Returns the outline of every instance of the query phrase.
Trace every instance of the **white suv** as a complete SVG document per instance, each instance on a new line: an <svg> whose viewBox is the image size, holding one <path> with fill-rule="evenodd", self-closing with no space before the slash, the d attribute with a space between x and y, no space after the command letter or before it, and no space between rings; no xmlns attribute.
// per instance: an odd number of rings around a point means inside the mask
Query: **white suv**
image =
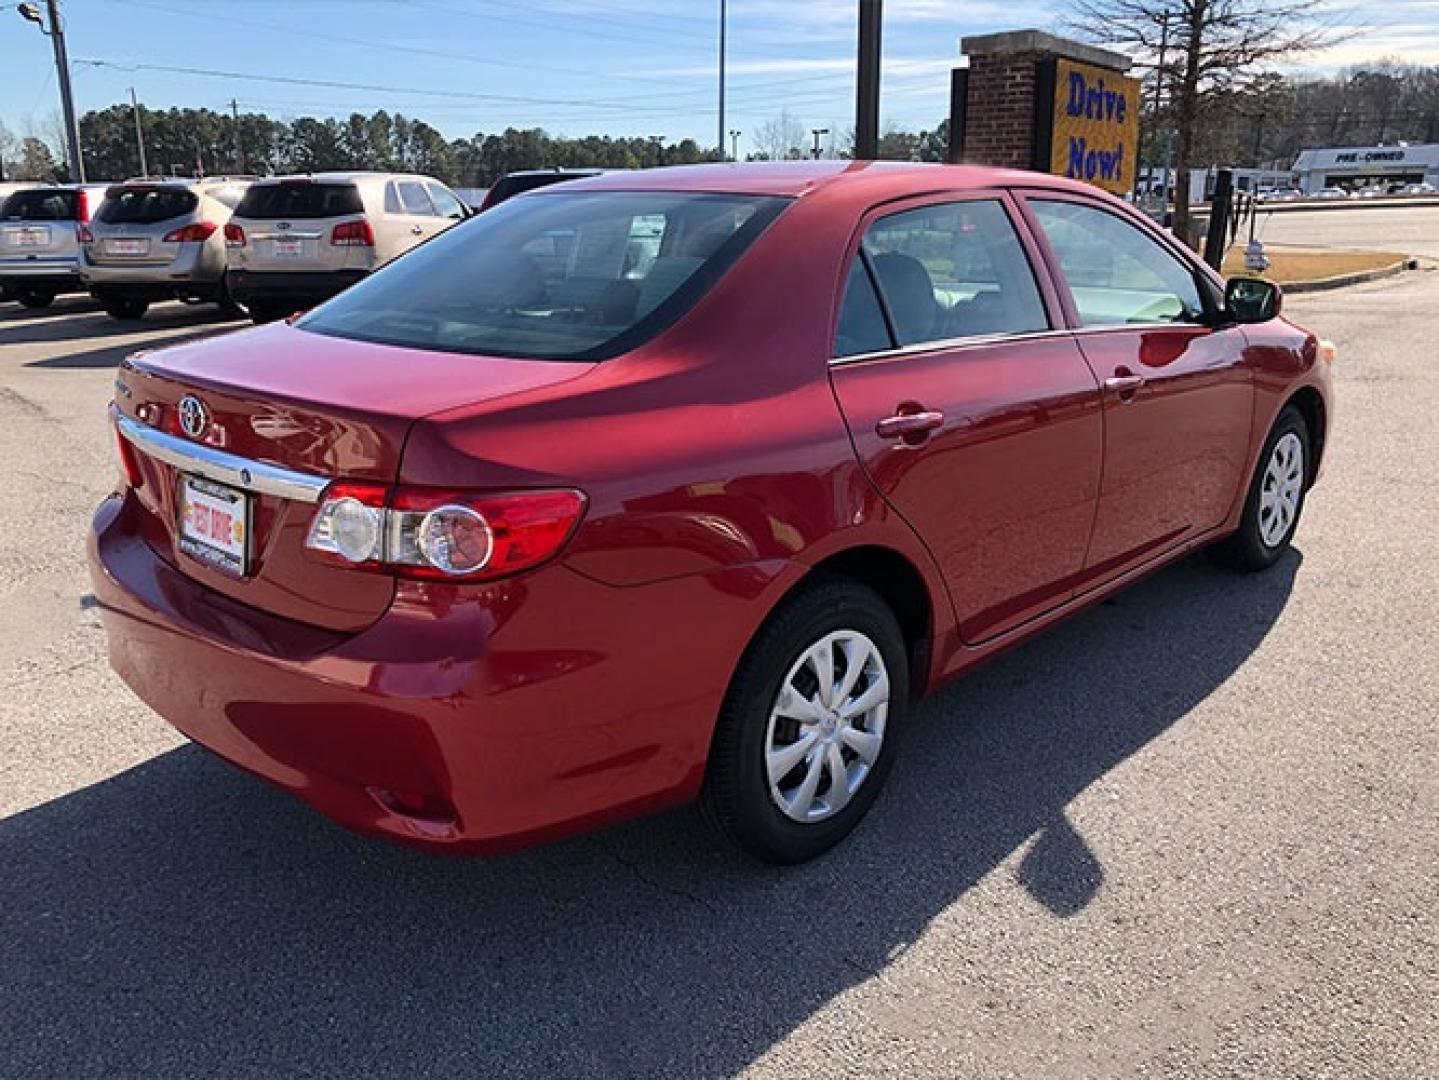
<svg viewBox="0 0 1439 1080"><path fill-rule="evenodd" d="M470 216L462 201L441 182L425 176L366 172L329 172L263 179L251 185L225 228L229 294L248 308L255 323L270 321L322 302L408 249Z"/></svg>

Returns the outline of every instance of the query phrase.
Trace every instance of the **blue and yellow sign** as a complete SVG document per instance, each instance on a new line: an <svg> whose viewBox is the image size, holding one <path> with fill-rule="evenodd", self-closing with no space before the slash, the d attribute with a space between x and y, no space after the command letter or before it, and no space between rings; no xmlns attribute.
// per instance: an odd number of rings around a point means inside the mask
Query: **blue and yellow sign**
<svg viewBox="0 0 1439 1080"><path fill-rule="evenodd" d="M1138 142L1140 107L1140 81L1109 69L1062 59L1054 62L1052 119L1049 135L1048 172L1092 183L1112 193L1123 193L1133 189Z"/></svg>

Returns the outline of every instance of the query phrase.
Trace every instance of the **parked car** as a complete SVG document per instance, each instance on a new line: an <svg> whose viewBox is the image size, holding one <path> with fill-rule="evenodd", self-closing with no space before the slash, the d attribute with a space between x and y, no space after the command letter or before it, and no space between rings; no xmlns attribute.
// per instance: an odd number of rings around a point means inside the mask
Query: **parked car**
<svg viewBox="0 0 1439 1080"><path fill-rule="evenodd" d="M1286 203L1300 200L1304 197L1303 192L1294 188L1275 188L1260 190L1257 195L1257 201L1264 204L1281 203Z"/></svg>
<svg viewBox="0 0 1439 1080"><path fill-rule="evenodd" d="M83 290L78 268L79 254L78 235L83 231L93 208L103 196L104 185L31 185L8 194L0 207L0 288L24 306L37 309L49 306L58 294Z"/></svg>
<svg viewBox="0 0 1439 1080"><path fill-rule="evenodd" d="M1439 188L1428 182L1404 184L1396 194L1409 197L1434 195L1439 192Z"/></svg>
<svg viewBox="0 0 1439 1080"><path fill-rule="evenodd" d="M518 171L507 174L488 189L480 206L481 211L491 209L515 195L560 183L602 175L605 170L594 168L556 168Z"/></svg>
<svg viewBox="0 0 1439 1080"><path fill-rule="evenodd" d="M1257 572L1285 557L1329 438L1332 350L1281 317L1279 288L1261 280L1224 281L1142 214L1091 187L1051 176L968 167L810 162L678 168L608 175L518 197L427 243L296 321L145 353L121 364L113 407L124 477L96 514L88 554L113 666L139 696L186 735L357 830L432 849L475 854L535 842L697 798L722 834L759 858L788 863L818 855L854 829L884 785L914 698L1184 553L1208 546L1223 564ZM629 238L659 234L657 255L637 262Z"/></svg>
<svg viewBox="0 0 1439 1080"><path fill-rule="evenodd" d="M331 172L265 179L251 187L225 230L230 291L247 306L255 323L272 321L328 299L395 257L469 216L461 200L442 183L427 176L364 172Z"/></svg>
<svg viewBox="0 0 1439 1080"><path fill-rule="evenodd" d="M1328 201L1349 199L1350 195L1349 191L1341 187L1326 187L1310 196L1314 199Z"/></svg>
<svg viewBox="0 0 1439 1080"><path fill-rule="evenodd" d="M113 318L127 320L142 318L152 302L174 299L195 303L216 303L225 315L233 317L243 314L226 288L223 227L249 185L251 177L218 176L192 179L137 179L110 187L90 226L84 230L80 273L90 292Z"/></svg>

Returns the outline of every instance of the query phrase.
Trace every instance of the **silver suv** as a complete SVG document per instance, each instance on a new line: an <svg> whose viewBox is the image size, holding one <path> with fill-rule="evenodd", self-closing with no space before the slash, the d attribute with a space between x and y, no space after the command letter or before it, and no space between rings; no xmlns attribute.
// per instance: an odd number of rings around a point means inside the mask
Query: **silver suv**
<svg viewBox="0 0 1439 1080"><path fill-rule="evenodd" d="M250 177L212 177L200 179L135 179L109 188L83 239L80 273L90 291L114 319L139 319L152 302L168 299L218 303L226 316L242 315L225 289L225 253L223 227L248 188Z"/></svg>
<svg viewBox="0 0 1439 1080"><path fill-rule="evenodd" d="M93 208L103 199L104 185L27 185L0 200L0 292L30 308L46 308L59 293L84 291L78 269L79 239Z"/></svg>
<svg viewBox="0 0 1439 1080"><path fill-rule="evenodd" d="M434 178L416 175L364 172L328 172L265 179L252 184L225 229L230 294L248 308L255 323L275 320L328 299L383 264L471 214L452 191Z"/></svg>

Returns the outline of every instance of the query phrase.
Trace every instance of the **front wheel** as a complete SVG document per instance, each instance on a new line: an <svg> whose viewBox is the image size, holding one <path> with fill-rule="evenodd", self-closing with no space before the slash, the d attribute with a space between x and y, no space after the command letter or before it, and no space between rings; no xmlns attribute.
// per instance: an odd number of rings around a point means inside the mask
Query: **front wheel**
<svg viewBox="0 0 1439 1080"><path fill-rule="evenodd" d="M834 578L811 587L784 602L751 642L732 681L718 720L701 800L703 814L724 839L756 858L777 864L794 864L816 857L846 837L859 824L879 793L891 766L908 701L908 667L904 638L890 608L870 588L848 580Z"/></svg>
<svg viewBox="0 0 1439 1080"><path fill-rule="evenodd" d="M1233 535L1209 549L1213 559L1222 565L1242 571L1259 571L1274 565L1290 545L1303 509L1310 466L1311 439L1305 419L1292 405L1281 411L1266 441L1248 491L1239 527Z"/></svg>
<svg viewBox="0 0 1439 1080"><path fill-rule="evenodd" d="M32 309L41 309L49 307L53 303L56 293L30 288L17 288L15 292L15 298L22 306Z"/></svg>

